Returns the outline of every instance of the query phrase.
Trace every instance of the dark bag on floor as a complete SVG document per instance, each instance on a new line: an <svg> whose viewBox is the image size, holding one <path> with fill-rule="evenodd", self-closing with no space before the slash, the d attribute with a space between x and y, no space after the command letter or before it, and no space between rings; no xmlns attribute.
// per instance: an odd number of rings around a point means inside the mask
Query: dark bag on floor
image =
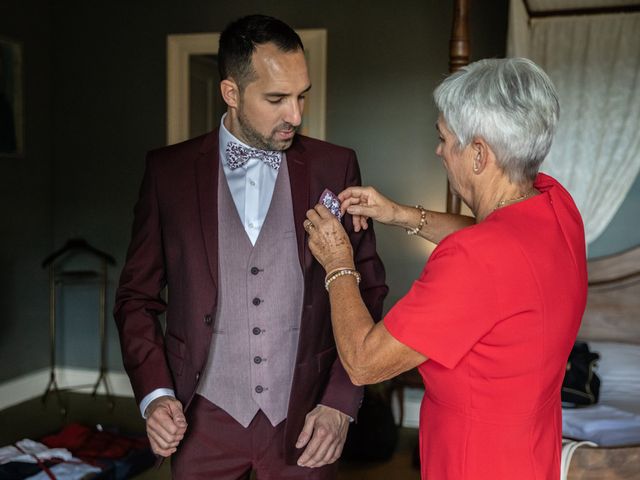
<svg viewBox="0 0 640 480"><path fill-rule="evenodd" d="M596 364L600 357L598 353L590 351L586 342L576 341L573 347L568 360L561 393L562 402L564 407L575 407L593 405L598 401L600 385L600 380L595 371Z"/></svg>

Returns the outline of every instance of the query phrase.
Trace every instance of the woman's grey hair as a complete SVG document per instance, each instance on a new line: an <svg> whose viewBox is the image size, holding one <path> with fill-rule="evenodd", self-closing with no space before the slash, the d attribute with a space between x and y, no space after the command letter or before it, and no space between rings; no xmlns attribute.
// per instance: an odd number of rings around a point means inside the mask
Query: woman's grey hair
<svg viewBox="0 0 640 480"><path fill-rule="evenodd" d="M449 129L456 136L460 150L465 147L478 137L484 139L495 153L498 164L513 182L519 183L534 180L540 166L550 149L559 116L559 104L555 87L545 72L532 61L522 58L480 60L468 65L445 79L434 92L435 102Z"/></svg>

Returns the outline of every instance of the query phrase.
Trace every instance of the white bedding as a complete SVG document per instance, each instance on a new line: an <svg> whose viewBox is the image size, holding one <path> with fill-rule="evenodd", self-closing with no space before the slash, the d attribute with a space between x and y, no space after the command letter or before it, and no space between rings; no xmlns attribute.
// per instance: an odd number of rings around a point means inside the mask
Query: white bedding
<svg viewBox="0 0 640 480"><path fill-rule="evenodd" d="M640 345L634 345L609 342L595 342L588 342L591 350L600 353L597 372L601 380L600 397L597 405L574 409L563 408L563 436L582 440L589 440L603 446L640 445Z"/></svg>

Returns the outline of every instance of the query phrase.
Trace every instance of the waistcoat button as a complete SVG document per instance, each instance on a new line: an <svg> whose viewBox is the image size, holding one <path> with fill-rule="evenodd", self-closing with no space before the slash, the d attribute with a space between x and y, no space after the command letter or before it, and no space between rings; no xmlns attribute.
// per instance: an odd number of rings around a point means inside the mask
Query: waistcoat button
<svg viewBox="0 0 640 480"><path fill-rule="evenodd" d="M260 272L259 268L258 268L254 266L250 270L251 274L256 275Z"/></svg>
<svg viewBox="0 0 640 480"><path fill-rule="evenodd" d="M257 297L253 299L252 303L256 306L260 305L261 301L262 300L261 299L257 298Z"/></svg>
<svg viewBox="0 0 640 480"><path fill-rule="evenodd" d="M254 363L259 364L262 362L262 358L258 356L255 356L253 360L254 360Z"/></svg>
<svg viewBox="0 0 640 480"><path fill-rule="evenodd" d="M252 333L255 335L259 335L261 333L261 329L259 327L255 327L252 329Z"/></svg>
<svg viewBox="0 0 640 480"><path fill-rule="evenodd" d="M264 389L261 385L259 385L255 387L255 392L258 393L262 393Z"/></svg>
<svg viewBox="0 0 640 480"><path fill-rule="evenodd" d="M204 318L204 323L207 325L211 325L212 323L212 316L210 314L206 314Z"/></svg>

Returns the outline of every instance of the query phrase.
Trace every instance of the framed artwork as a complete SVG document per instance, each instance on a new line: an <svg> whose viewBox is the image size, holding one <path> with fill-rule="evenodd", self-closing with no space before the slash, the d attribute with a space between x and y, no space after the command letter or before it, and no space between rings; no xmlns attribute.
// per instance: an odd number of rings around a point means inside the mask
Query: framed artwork
<svg viewBox="0 0 640 480"><path fill-rule="evenodd" d="M24 122L23 97L22 43L0 37L0 157L15 157L22 156L24 152Z"/></svg>
<svg viewBox="0 0 640 480"><path fill-rule="evenodd" d="M227 109L219 94L219 77L217 71L217 55L220 33L203 33L201 34L181 34L169 35L167 39L167 144L173 144L193 137L217 127L221 115ZM296 30L303 43L311 81L313 87L306 98L300 133L319 139L325 140L326 80L326 64L327 32L323 29Z"/></svg>

